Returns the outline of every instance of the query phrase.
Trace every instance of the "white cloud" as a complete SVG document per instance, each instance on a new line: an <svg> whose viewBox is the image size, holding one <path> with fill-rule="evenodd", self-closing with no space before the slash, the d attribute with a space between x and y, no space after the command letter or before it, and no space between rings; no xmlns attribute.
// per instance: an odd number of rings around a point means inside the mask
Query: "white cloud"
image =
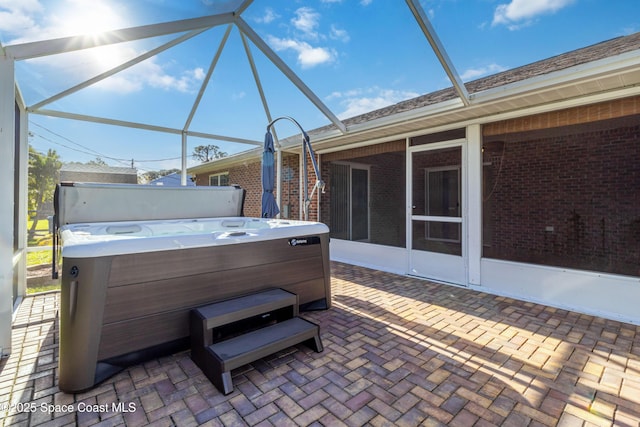
<svg viewBox="0 0 640 427"><path fill-rule="evenodd" d="M13 38L7 45L91 32L127 27L131 25L126 19L129 14L125 6L112 1L96 0L89 2L82 0L64 0L60 9L48 10L38 0L0 0L0 33L10 34ZM43 74L50 78L54 75L63 76L65 82L80 82L117 66L143 53L135 49L129 44L115 44L86 50L66 53L63 57L59 55L28 60L29 63L42 68ZM153 57L96 84L91 87L121 93L128 93L140 91L145 87L151 87L182 92L193 92L198 88L205 75L204 70L200 68L185 70L176 75L169 74L165 67L159 64L157 57Z"/></svg>
<svg viewBox="0 0 640 427"><path fill-rule="evenodd" d="M146 87L150 87L168 91L175 91L183 93L195 93L199 88L205 76L205 71L201 68L197 68L183 71L180 75L177 76L166 73L164 67L154 61L148 60L139 64L134 67L119 73L94 85L97 89L125 94L140 91Z"/></svg>
<svg viewBox="0 0 640 427"><path fill-rule="evenodd" d="M320 14L316 12L310 7L301 7L295 11L295 17L291 19L291 22L297 30L302 32L304 36L313 39L317 39L318 35L316 31L319 25Z"/></svg>
<svg viewBox="0 0 640 427"><path fill-rule="evenodd" d="M473 68L465 70L460 76L463 81L470 81L484 76L493 74L501 72L506 70L508 68L494 63L481 67L477 68Z"/></svg>
<svg viewBox="0 0 640 427"><path fill-rule="evenodd" d="M264 10L264 14L260 17L254 19L256 22L261 23L268 24L274 21L280 17L272 8L268 7Z"/></svg>
<svg viewBox="0 0 640 427"><path fill-rule="evenodd" d="M332 24L330 34L330 38L335 40L339 40L345 43L346 43L350 41L350 37L347 31L342 29L337 28L334 24L333 26Z"/></svg>
<svg viewBox="0 0 640 427"><path fill-rule="evenodd" d="M13 35L31 29L38 28L32 16L42 14L43 8L38 0L25 0L18 2L11 0L0 0L0 29L7 33Z"/></svg>
<svg viewBox="0 0 640 427"><path fill-rule="evenodd" d="M563 8L573 3L576 0L512 0L507 4L501 4L496 7L493 20L492 25L505 25L512 30L518 29L524 26L530 25L533 19L540 15L554 13Z"/></svg>
<svg viewBox="0 0 640 427"><path fill-rule="evenodd" d="M232 100L236 101L239 100L240 100L246 97L246 92L244 91L239 91L241 92L234 93L232 96Z"/></svg>
<svg viewBox="0 0 640 427"><path fill-rule="evenodd" d="M198 67L191 71L195 80L199 81L203 81L206 75L203 68L199 67Z"/></svg>
<svg viewBox="0 0 640 427"><path fill-rule="evenodd" d="M328 4L335 3L341 3L344 1L342 0L321 0L321 3L330 3ZM373 0L360 0L359 4L363 6L367 6L371 4Z"/></svg>
<svg viewBox="0 0 640 427"><path fill-rule="evenodd" d="M313 47L307 42L290 39L283 39L272 36L268 36L268 43L277 51L282 51L290 49L296 52L298 64L303 68L311 68L318 65L334 62L337 56L336 52L332 49L321 47Z"/></svg>
<svg viewBox="0 0 640 427"><path fill-rule="evenodd" d="M356 116L395 104L405 100L419 96L419 94L411 91L403 91L379 88L378 86L366 89L356 89L344 92L333 92L325 99L330 100L334 100L338 99L340 105L345 109L337 115L340 119L344 119Z"/></svg>
<svg viewBox="0 0 640 427"><path fill-rule="evenodd" d="M6 44L15 44L81 34L94 34L104 31L125 27L130 25L127 18L130 14L125 7L119 4L105 0L97 0L90 2L79 0L61 0L56 8L49 3L36 0L27 0L19 2L8 0L0 0L0 31L14 37Z"/></svg>

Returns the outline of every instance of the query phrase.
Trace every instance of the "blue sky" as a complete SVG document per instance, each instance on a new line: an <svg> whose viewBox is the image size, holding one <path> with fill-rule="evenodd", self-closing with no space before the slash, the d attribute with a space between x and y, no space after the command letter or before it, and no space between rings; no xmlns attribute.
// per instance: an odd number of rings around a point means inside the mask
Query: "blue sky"
<svg viewBox="0 0 640 427"><path fill-rule="evenodd" d="M241 16L340 119L350 117L451 85L403 0L341 0L283 1L255 0ZM463 81L468 81L640 30L640 0L424 0L420 2ZM220 26L97 84L44 107L49 109L178 128L183 127L227 26ZM224 11L238 1L194 0L0 0L0 40L4 46L25 42L196 17ZM132 163L142 171L180 167L181 136L33 115L30 119L31 143L39 152L55 149L64 161L87 161L100 157L112 166L128 166ZM262 141L267 121L237 27L233 28L189 130ZM28 105L32 105L177 37L168 36L17 62L16 77ZM251 49L273 118L287 114L297 119L307 131L330 123L252 44ZM196 145L215 144L230 155L253 146L189 137L189 153ZM280 138L296 133L294 128L280 121L276 128Z"/></svg>

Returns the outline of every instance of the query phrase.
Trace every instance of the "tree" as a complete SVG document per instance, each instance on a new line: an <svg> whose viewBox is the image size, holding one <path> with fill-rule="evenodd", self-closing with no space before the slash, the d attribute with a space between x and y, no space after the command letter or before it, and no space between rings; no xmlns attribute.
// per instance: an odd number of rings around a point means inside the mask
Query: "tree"
<svg viewBox="0 0 640 427"><path fill-rule="evenodd" d="M181 173L181 169L170 169L168 170L152 171L148 171L142 174L140 177L143 183L148 183L158 178L175 173Z"/></svg>
<svg viewBox="0 0 640 427"><path fill-rule="evenodd" d="M96 157L95 160L88 161L86 164L90 165L107 166L108 166L106 162L100 157Z"/></svg>
<svg viewBox="0 0 640 427"><path fill-rule="evenodd" d="M227 153L220 150L218 146L214 145L202 145L195 147L192 156L195 160L198 160L202 162L208 162L212 160L221 158L227 156Z"/></svg>
<svg viewBox="0 0 640 427"><path fill-rule="evenodd" d="M59 180L59 173L62 163L58 155L55 150L49 149L46 157L44 154L37 151L30 146L29 151L28 193L28 200L29 210L35 213L31 227L28 232L28 238L33 239L37 225L38 220L43 218L42 210L46 202L52 201L56 185Z"/></svg>

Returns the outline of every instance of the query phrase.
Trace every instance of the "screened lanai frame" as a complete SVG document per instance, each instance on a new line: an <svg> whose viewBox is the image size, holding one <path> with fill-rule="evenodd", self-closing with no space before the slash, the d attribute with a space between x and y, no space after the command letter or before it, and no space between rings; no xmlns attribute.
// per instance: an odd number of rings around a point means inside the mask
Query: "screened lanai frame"
<svg viewBox="0 0 640 427"><path fill-rule="evenodd" d="M468 175L476 191L469 191L469 228L474 231L468 238L468 279L470 284L481 284L481 189L478 184L482 176L480 151L483 125L544 112L583 106L640 95L640 50L637 43L638 35L631 36L632 44L625 41L630 37L622 37L533 63L517 70L517 76L504 72L459 85L456 81L456 73L434 33L429 32L430 24L417 2L405 0L443 67L452 77L453 87L426 94L373 112L341 121L342 126L335 124L309 131L316 153L322 157L334 152L372 144L466 127L470 158ZM16 282L18 298L24 294L26 283L26 229L28 134L28 114L42 114L42 110L32 111L35 104L26 106L15 78L15 60L9 52L16 47L5 46L0 57L0 198L0 346L0 353L8 354L11 343L12 287ZM150 29L166 31L183 22L212 27L202 21L219 19L223 15L231 13L230 8L217 15L108 32L107 35L126 33L139 36ZM216 166L236 162L253 162L262 150L262 142L237 139L237 143L256 147L214 162ZM294 137L280 140L278 151L300 153L300 138ZM183 133L181 129L159 127L146 130L169 132L183 136L183 166L186 159L184 144L187 136L201 137L195 132ZM75 48L83 48L83 37L69 37L35 43L41 47L65 41L75 44ZM144 130L146 125L87 117L98 123L136 127ZM237 0L234 4L238 17L251 2ZM358 246L357 255L368 256L369 252ZM622 287L617 278L609 277L608 282ZM397 260L396 255L385 253L385 260ZM383 270L396 272L385 265L375 265ZM204 165L189 169L197 174Z"/></svg>
<svg viewBox="0 0 640 427"><path fill-rule="evenodd" d="M268 123L274 120L249 43L262 52L268 59L330 122L342 136L348 133L347 127L253 29L242 17L243 12L252 4L253 0L239 0L229 3L225 11L212 15L110 31L97 35L81 35L3 46L0 61L0 159L0 185L3 190L0 199L0 218L13 218L13 222L3 220L0 235L0 357L9 355L11 346L11 316L26 291L26 223L27 211L28 115L33 114L180 135L182 141L181 184L186 186L187 172L187 137L195 137L260 147L262 142L230 136L199 132L189 129L233 25L240 31L242 42ZM224 35L210 65L183 127L175 128L60 111L45 108L55 102L120 72L208 30L220 26L227 26ZM177 35L177 37L122 64L31 105L26 105L15 77L15 62L90 48L166 35ZM406 0L406 4L454 87L460 100L455 104L470 105L469 95L418 0ZM277 182L281 182L282 156L277 155ZM274 128L273 130L277 150L283 150ZM289 150L296 151L299 142L289 143ZM276 185L278 201L280 185Z"/></svg>
<svg viewBox="0 0 640 427"><path fill-rule="evenodd" d="M249 41L262 52L311 103L344 135L347 131L346 126L305 83L267 44L242 17L242 13L250 6L253 0L238 1L235 9L213 15L111 31L99 35L66 37L58 39L24 43L4 47L5 54L17 61L25 60L79 50L155 37L180 34L174 39L107 71L27 107L27 111L32 114L86 121L181 135L183 139L183 186L186 179L186 138L190 136L249 145L261 145L262 141L253 141L232 136L206 133L192 130L191 123L209 83L233 26L239 30L244 48L264 110L267 124L273 120L257 67L249 45ZM184 42L210 29L219 26L226 26L225 33L215 54L183 127L177 128L84 115L49 109L45 107L57 101L129 68L147 59ZM418 1L406 0L407 5L451 81L464 105L469 105L469 96L463 83Z"/></svg>

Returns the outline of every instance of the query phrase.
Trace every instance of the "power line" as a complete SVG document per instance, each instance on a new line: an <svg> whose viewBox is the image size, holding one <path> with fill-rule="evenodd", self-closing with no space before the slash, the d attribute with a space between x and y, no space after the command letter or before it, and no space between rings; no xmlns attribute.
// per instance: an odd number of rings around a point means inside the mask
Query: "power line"
<svg viewBox="0 0 640 427"><path fill-rule="evenodd" d="M105 155L97 151L76 142L45 127L30 120L30 123L62 139L82 148L83 149L74 148L48 138L40 134L33 132L30 133L39 137L46 141L80 153L94 156L115 161L129 165L132 159L127 159L114 157ZM182 156L177 157L158 159L151 159L135 160L136 163L146 163L177 160L182 159Z"/></svg>
<svg viewBox="0 0 640 427"><path fill-rule="evenodd" d="M76 148L70 147L67 145L52 140L42 135L32 132L31 134L51 143L83 154L94 155L98 154L101 158L105 158L111 160L116 160L120 162L124 162L124 159L120 159L114 158L107 156L101 155L100 153L84 151ZM151 172L157 172L157 171L150 169L140 167L136 167L137 171L143 174ZM178 158L173 158L156 160L152 160L136 161L139 162L150 162L157 161L174 160L181 159L181 157L176 157ZM126 160L133 163L134 158L130 160Z"/></svg>
<svg viewBox="0 0 640 427"><path fill-rule="evenodd" d="M89 150L93 153L88 153L85 151L77 150L62 144L57 143L57 144L69 149L81 152L87 154L97 155L103 157L107 157L102 154L88 147L82 145L62 135L55 132L48 128L30 120L30 124L38 127L58 137L86 150ZM44 139L54 143L56 143L53 141L38 135Z"/></svg>

